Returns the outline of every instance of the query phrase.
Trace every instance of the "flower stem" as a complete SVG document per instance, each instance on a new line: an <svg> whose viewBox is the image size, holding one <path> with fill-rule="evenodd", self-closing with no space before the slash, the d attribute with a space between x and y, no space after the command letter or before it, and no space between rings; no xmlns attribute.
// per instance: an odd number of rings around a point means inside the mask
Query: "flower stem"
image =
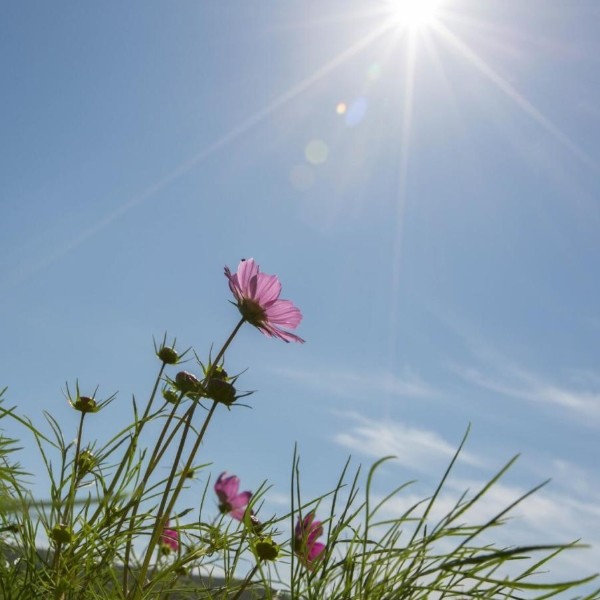
<svg viewBox="0 0 600 600"><path fill-rule="evenodd" d="M193 403L185 416L185 424L177 451L165 489L163 493L152 533L145 555L143 563L137 577L137 584L131 593L130 598L135 599L141 598L145 578L148 571L150 561L157 543L182 489L188 473L193 463L208 426L216 409L218 402L214 401L204 421L184 468L179 475L179 479L169 501L168 499L178 468L179 462L183 453L194 414L199 402ZM218 364L236 335L246 320L243 316L235 327L210 365L204 380L205 386L210 380Z"/></svg>
<svg viewBox="0 0 600 600"><path fill-rule="evenodd" d="M83 424L86 413L82 411L80 418L76 441L76 447L73 462L73 468L69 492L64 514L63 513L62 521L72 529L73 521L73 510L75 499L79 467L79 458L81 447L81 441L83 433Z"/></svg>
<svg viewBox="0 0 600 600"><path fill-rule="evenodd" d="M128 446L110 483L104 494L104 499L110 503L113 493L119 482L123 472L130 463L133 453L137 447L137 443L142 430L149 418L150 412L158 390L166 364L163 360L156 378L147 404L141 419L135 422L135 427ZM96 510L88 521L87 525L90 526L95 522L106 507L106 502L100 502ZM120 523L117 525L112 534L116 540L131 504L124 509ZM99 567L108 562L110 549L101 556ZM124 573L128 574L127 563L124 564ZM86 588L84 584L80 596ZM113 524L109 521L107 521L108 526Z"/></svg>
<svg viewBox="0 0 600 600"><path fill-rule="evenodd" d="M76 439L76 446L68 494L65 500L65 505L61 515L60 506L58 512L58 525L63 524L67 527L69 531L73 531L73 516L78 475L79 465L79 457L83 432L83 426L86 413L81 412ZM62 571L61 563L63 544L58 542L54 555L53 564L55 572L55 595L60 593L60 583ZM72 554L72 547L69 552Z"/></svg>
<svg viewBox="0 0 600 600"><path fill-rule="evenodd" d="M235 595L230 600L239 600L243 592L249 585L253 576L254 576L257 571L259 567L258 562L249 573Z"/></svg>
<svg viewBox="0 0 600 600"><path fill-rule="evenodd" d="M104 494L105 499L110 500L113 493L127 464L130 462L132 453L137 447L137 442L141 432L148 418L149 413L157 392L166 364L163 362L156 378L151 394L142 418L136 423L135 430L123 457L112 480ZM104 503L99 503L98 507L88 522L89 526L97 519L104 507Z"/></svg>

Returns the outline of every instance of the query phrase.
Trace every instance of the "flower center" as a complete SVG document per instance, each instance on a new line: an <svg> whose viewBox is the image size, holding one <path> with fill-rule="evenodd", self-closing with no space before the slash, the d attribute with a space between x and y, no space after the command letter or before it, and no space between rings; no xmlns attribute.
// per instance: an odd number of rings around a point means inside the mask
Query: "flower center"
<svg viewBox="0 0 600 600"><path fill-rule="evenodd" d="M247 298L244 298L239 305L240 312L247 322L255 326L260 325L265 321L266 317L265 312L258 302Z"/></svg>

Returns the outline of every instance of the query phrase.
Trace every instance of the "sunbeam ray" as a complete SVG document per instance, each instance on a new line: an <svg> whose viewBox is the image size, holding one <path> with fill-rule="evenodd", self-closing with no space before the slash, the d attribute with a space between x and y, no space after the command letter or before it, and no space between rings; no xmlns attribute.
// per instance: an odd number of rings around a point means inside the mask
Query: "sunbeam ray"
<svg viewBox="0 0 600 600"><path fill-rule="evenodd" d="M406 77L406 85L404 91L404 99L401 126L402 135L401 139L400 158L397 193L396 197L394 218L395 230L393 241L391 265L392 269L391 278L391 291L390 306L388 352L390 367L395 366L398 314L398 308L400 289L400 277L402 258L402 250L404 215L406 201L409 155L413 109L415 80L416 36L415 31L410 31L407 36ZM387 412L390 403L386 400L384 405Z"/></svg>
<svg viewBox="0 0 600 600"><path fill-rule="evenodd" d="M441 37L457 49L463 57L467 60L483 75L512 100L527 114L547 131L552 137L566 148L578 159L587 166L594 169L598 167L595 160L586 153L534 105L522 95L465 43L440 22L436 22L432 25Z"/></svg>
<svg viewBox="0 0 600 600"><path fill-rule="evenodd" d="M130 198L110 213L99 220L53 252L49 253L27 269L22 268L12 277L6 276L0 286L0 290L4 292L11 289L64 256L104 229L120 217L147 200L187 173L206 159L239 137L274 113L359 52L365 49L393 26L392 22L386 21L354 44L340 53L313 73L230 130L199 153L177 166L170 172L138 194Z"/></svg>

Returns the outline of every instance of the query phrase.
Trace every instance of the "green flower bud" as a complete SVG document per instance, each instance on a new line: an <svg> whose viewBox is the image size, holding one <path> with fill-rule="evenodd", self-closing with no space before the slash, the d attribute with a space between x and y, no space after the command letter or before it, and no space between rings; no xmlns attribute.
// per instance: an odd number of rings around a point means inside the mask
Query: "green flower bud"
<svg viewBox="0 0 600 600"><path fill-rule="evenodd" d="M89 397L85 396L78 396L76 400L71 404L75 409L83 413L93 413L98 412L99 408L97 403L94 398Z"/></svg>
<svg viewBox="0 0 600 600"><path fill-rule="evenodd" d="M206 393L208 397L216 401L224 404L228 406L235 402L236 398L236 388L230 383L221 379L212 379L211 377L206 386Z"/></svg>
<svg viewBox="0 0 600 600"><path fill-rule="evenodd" d="M166 388L162 390L162 394L165 400L171 404L175 404L179 401L180 397L179 393L178 392L171 388Z"/></svg>
<svg viewBox="0 0 600 600"><path fill-rule="evenodd" d="M80 452L77 458L77 462L78 476L82 477L91 471L98 461L91 451L86 449Z"/></svg>
<svg viewBox="0 0 600 600"><path fill-rule="evenodd" d="M212 379L227 380L229 379L228 374L226 370L222 367L216 364L213 368L211 376Z"/></svg>
<svg viewBox="0 0 600 600"><path fill-rule="evenodd" d="M279 545L274 542L270 537L266 537L258 540L254 545L254 551L256 556L261 560L275 561L278 558L280 550Z"/></svg>
<svg viewBox="0 0 600 600"><path fill-rule="evenodd" d="M252 531L256 534L260 534L262 530L263 530L265 525L252 513L247 517L249 521L249 526Z"/></svg>
<svg viewBox="0 0 600 600"><path fill-rule="evenodd" d="M69 527L65 524L59 524L52 529L50 533L50 538L58 544L68 544L72 542L73 538L72 532Z"/></svg>
<svg viewBox="0 0 600 600"><path fill-rule="evenodd" d="M158 358L165 364L176 364L179 360L179 355L175 349L169 347L163 346L157 353Z"/></svg>
<svg viewBox="0 0 600 600"><path fill-rule="evenodd" d="M199 394L201 391L201 386L200 382L195 375L192 374L185 371L180 371L176 376L175 380L175 384L178 390L186 394Z"/></svg>

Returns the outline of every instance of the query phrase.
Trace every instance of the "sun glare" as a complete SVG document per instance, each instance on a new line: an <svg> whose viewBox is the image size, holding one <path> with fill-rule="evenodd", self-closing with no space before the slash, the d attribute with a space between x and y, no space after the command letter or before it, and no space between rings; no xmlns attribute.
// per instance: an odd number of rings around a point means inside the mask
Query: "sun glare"
<svg viewBox="0 0 600 600"><path fill-rule="evenodd" d="M441 0L387 0L392 18L401 26L412 28L421 28L429 26L435 22Z"/></svg>

